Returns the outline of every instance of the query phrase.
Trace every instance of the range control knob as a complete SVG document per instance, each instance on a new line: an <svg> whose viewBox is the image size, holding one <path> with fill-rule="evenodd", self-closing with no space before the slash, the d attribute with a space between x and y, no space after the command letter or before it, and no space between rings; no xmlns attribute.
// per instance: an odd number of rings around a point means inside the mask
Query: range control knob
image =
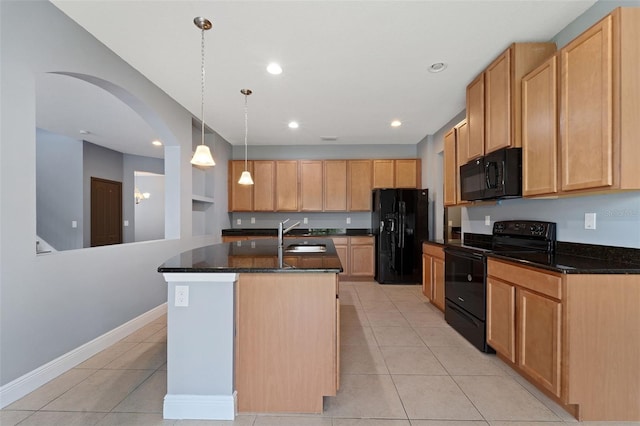
<svg viewBox="0 0 640 426"><path fill-rule="evenodd" d="M502 223L496 223L495 226L494 232L499 233L503 232L505 228L505 225Z"/></svg>

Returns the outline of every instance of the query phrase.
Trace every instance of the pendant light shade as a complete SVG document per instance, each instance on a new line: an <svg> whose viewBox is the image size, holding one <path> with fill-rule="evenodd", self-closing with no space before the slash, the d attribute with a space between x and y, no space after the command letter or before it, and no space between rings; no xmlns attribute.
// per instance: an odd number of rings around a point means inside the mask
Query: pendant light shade
<svg viewBox="0 0 640 426"><path fill-rule="evenodd" d="M253 185L254 182L248 169L247 163L248 163L247 157L247 153L248 125L248 114L247 97L253 93L250 89L241 89L241 93L244 95L245 99L244 107L245 119L245 135L244 139L245 151L245 167L237 184L246 185Z"/></svg>
<svg viewBox="0 0 640 426"><path fill-rule="evenodd" d="M212 28L212 24L208 19L201 17L196 17L193 22L197 27L201 29L201 144L197 146L196 150L190 162L194 165L201 166L214 166L215 162L209 148L205 143L204 103L205 85L205 54L204 31Z"/></svg>

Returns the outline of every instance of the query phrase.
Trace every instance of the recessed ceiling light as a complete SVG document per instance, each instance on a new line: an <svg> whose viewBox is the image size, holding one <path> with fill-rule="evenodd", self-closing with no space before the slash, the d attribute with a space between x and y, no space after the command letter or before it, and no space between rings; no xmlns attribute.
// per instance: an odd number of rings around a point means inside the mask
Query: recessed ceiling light
<svg viewBox="0 0 640 426"><path fill-rule="evenodd" d="M162 142L158 140L154 140L153 142L152 140L152 144L155 146L162 146Z"/></svg>
<svg viewBox="0 0 640 426"><path fill-rule="evenodd" d="M393 127L398 127L402 125L402 122L398 120L393 120L395 121L392 121L390 125Z"/></svg>
<svg viewBox="0 0 640 426"><path fill-rule="evenodd" d="M266 69L270 74L277 75L281 74L283 72L282 67L278 64L274 62L268 65Z"/></svg>
<svg viewBox="0 0 640 426"><path fill-rule="evenodd" d="M83 135L87 135L91 133L90 131L86 130L80 130L79 133Z"/></svg>
<svg viewBox="0 0 640 426"><path fill-rule="evenodd" d="M436 62L438 63L433 63L428 69L429 72L433 73L437 73L442 71L446 69L447 67L447 63L443 62Z"/></svg>
<svg viewBox="0 0 640 426"><path fill-rule="evenodd" d="M296 129L300 127L299 126L298 122L294 121L292 121L288 123L288 127L292 129Z"/></svg>

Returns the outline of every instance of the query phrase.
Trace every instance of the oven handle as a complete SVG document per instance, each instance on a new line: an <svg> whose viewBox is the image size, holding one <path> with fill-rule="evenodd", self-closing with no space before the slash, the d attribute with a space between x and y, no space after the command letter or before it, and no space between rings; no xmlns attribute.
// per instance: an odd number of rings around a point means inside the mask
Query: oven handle
<svg viewBox="0 0 640 426"><path fill-rule="evenodd" d="M444 248L444 252L451 255L465 258L473 260L484 260L484 255L482 254L471 252L448 248Z"/></svg>
<svg viewBox="0 0 640 426"><path fill-rule="evenodd" d="M450 309L454 311L458 314L464 319L471 323L478 328L479 324L473 317L472 317L467 313L452 303L450 301L447 305Z"/></svg>

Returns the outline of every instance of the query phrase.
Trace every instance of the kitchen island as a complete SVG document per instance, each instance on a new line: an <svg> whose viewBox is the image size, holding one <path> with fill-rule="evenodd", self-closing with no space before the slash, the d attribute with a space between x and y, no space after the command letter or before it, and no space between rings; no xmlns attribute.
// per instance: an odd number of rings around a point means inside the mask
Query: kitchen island
<svg viewBox="0 0 640 426"><path fill-rule="evenodd" d="M271 413L322 413L323 396L336 395L339 383L339 324L338 275L343 269L331 239L288 239L282 248L275 238L218 244L188 251L170 259L158 268L168 283L167 393L163 409L164 419L233 419L236 412Z"/></svg>

